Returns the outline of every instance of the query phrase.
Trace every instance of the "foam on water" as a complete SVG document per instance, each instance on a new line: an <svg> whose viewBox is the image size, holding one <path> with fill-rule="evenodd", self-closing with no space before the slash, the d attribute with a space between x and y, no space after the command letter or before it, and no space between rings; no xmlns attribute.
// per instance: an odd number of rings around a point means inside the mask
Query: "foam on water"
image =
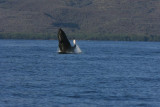
<svg viewBox="0 0 160 107"><path fill-rule="evenodd" d="M80 48L76 43L76 40L74 38L73 43L75 46L76 44L76 48L74 49L74 53L81 53L82 52Z"/></svg>
<svg viewBox="0 0 160 107"><path fill-rule="evenodd" d="M74 50L74 52L66 52L69 53L76 53L77 54L82 52L79 46L77 44L76 47ZM57 52L60 53L61 53L60 49L58 47Z"/></svg>
<svg viewBox="0 0 160 107"><path fill-rule="evenodd" d="M79 46L77 45L75 40L73 40L73 44L77 46L76 47L73 52L65 52L68 53L77 53L75 54L80 53L82 52ZM58 47L57 52L60 53L61 53L60 49Z"/></svg>
<svg viewBox="0 0 160 107"><path fill-rule="evenodd" d="M74 51L76 53L81 53L82 52L79 46L77 44L76 47Z"/></svg>

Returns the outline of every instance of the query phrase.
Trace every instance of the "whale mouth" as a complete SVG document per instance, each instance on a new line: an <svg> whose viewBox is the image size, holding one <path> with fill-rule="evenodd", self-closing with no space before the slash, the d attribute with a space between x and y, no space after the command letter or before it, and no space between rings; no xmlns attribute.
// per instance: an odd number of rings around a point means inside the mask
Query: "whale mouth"
<svg viewBox="0 0 160 107"><path fill-rule="evenodd" d="M59 46L58 44L59 48L58 53L63 54L71 54L78 53L76 48L77 48L81 49L78 47L78 44L77 46L75 40L73 40L74 47L73 45L72 47L64 31L60 28L58 32L58 33L57 37L58 35Z"/></svg>

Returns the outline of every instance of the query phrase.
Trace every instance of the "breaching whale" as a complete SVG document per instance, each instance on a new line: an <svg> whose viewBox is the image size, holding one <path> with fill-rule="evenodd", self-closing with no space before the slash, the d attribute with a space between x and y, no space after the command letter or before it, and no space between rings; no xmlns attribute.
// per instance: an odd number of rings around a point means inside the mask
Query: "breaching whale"
<svg viewBox="0 0 160 107"><path fill-rule="evenodd" d="M71 45L64 31L60 28L58 32L58 36L57 34L58 38L59 44L59 53L65 54L66 52L66 54L69 53L74 53L74 51L76 47L76 44L74 39L73 42L74 46L71 46Z"/></svg>

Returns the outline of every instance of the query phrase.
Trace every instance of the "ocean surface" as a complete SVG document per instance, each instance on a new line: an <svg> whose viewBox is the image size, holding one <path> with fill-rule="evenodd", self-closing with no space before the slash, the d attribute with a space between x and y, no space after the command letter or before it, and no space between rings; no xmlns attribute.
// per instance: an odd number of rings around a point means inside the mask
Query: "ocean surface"
<svg viewBox="0 0 160 107"><path fill-rule="evenodd" d="M0 107L160 107L160 42L124 42L102 41L76 41L82 52L83 53L77 54L58 54L58 41L54 40L0 40Z"/></svg>

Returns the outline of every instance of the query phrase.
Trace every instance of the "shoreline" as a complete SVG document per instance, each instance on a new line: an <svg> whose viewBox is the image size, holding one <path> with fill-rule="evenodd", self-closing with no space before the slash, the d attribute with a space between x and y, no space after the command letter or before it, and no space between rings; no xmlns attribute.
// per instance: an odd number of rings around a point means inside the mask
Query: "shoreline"
<svg viewBox="0 0 160 107"><path fill-rule="evenodd" d="M90 40L107 41L155 41L159 42L160 40L160 35L147 35L139 34L141 35L135 34L103 34L105 35L99 34L70 34L72 35L67 35L70 41L71 40L75 38L77 40ZM0 33L0 39L4 39L9 40L9 39L18 40L57 40L57 35L53 34L49 34L45 33L47 34L39 33Z"/></svg>

